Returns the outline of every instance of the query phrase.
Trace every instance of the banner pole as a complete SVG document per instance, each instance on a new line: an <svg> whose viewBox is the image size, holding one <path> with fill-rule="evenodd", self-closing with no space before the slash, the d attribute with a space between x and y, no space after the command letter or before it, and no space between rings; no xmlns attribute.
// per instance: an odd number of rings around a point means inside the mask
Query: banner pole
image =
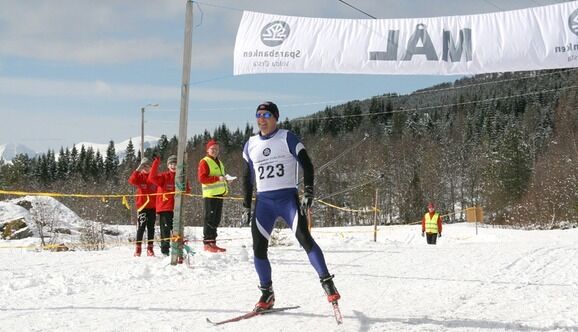
<svg viewBox="0 0 578 332"><path fill-rule="evenodd" d="M187 131L188 109L190 73L191 67L192 41L193 0L188 0L186 6L185 31L183 57L183 70L182 75L181 98L178 145L177 150L177 168L175 178L175 198L173 228L173 232L171 238L171 265L182 264L183 258L184 231L183 210L182 206L183 196L186 190L186 180L185 153L187 142Z"/></svg>

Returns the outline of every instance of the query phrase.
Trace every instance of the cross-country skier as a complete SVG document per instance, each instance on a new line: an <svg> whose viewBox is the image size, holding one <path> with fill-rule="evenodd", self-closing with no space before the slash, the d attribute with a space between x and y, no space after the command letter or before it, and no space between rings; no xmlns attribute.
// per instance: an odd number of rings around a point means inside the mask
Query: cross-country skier
<svg viewBox="0 0 578 332"><path fill-rule="evenodd" d="M251 203L254 182L256 187L255 217L251 226L254 256L254 265L260 281L261 296L255 307L255 311L270 309L274 304L275 299L272 286L271 267L267 254L269 242L276 218L281 217L291 229L306 252L311 263L318 275L329 302L335 302L341 298L334 285L333 276L329 273L322 251L310 234L306 217L307 210L313 205L314 191L314 167L303 145L295 135L287 130L277 128L279 113L277 105L272 102L264 102L257 107L256 118L259 134L252 136L245 144L243 153L244 163L243 174L244 208L244 223L251 222ZM298 165L304 170L304 195L300 202L297 188Z"/></svg>

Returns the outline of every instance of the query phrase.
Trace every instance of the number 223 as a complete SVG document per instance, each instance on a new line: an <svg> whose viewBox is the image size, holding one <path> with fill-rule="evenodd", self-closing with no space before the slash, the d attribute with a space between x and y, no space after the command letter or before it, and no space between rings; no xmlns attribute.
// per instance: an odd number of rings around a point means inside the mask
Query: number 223
<svg viewBox="0 0 578 332"><path fill-rule="evenodd" d="M258 167L259 179L271 178L278 177L282 177L284 174L284 165L282 164L278 164L274 166L273 165L269 165L265 167L264 166L260 166Z"/></svg>

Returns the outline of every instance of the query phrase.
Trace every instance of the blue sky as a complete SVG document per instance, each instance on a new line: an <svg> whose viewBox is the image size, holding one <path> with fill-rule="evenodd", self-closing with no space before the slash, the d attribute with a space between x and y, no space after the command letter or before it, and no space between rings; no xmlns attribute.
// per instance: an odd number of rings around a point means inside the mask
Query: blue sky
<svg viewBox="0 0 578 332"><path fill-rule="evenodd" d="M185 11L186 0L36 0L32 1L0 0L0 140L0 144L13 143L23 144L39 152L67 147L79 142L105 143L140 136L140 108L150 103L158 103L161 107L148 109L145 113L145 135L178 135ZM194 14L193 47L188 129L189 136L213 129L222 123L234 129L254 122L254 109L260 101L271 100L279 105L282 119L299 117L350 100L367 98L389 92L406 93L442 82L456 80L455 76L417 76L298 74L269 74L233 76L233 51L236 32L243 10L298 16L359 19L367 17L336 0L306 0L278 1L248 0L206 0L195 3ZM464 15L525 8L564 2L559 0L460 0L349 0L348 2L378 18L398 18Z"/></svg>

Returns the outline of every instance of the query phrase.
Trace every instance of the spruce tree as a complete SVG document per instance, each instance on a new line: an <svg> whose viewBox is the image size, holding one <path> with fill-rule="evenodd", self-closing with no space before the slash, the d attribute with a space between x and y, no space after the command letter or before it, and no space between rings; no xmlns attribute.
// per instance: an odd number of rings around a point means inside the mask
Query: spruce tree
<svg viewBox="0 0 578 332"><path fill-rule="evenodd" d="M100 152L101 151L97 151L90 166L92 178L93 178L95 182L99 183L103 177L103 174L106 179L106 175L105 162Z"/></svg>
<svg viewBox="0 0 578 332"><path fill-rule="evenodd" d="M80 166L79 157L79 153L75 145L74 145L70 153L70 164L69 171L72 176L76 176L79 172Z"/></svg>
<svg viewBox="0 0 578 332"><path fill-rule="evenodd" d="M370 103L369 110L367 111L371 114L370 117L370 121L375 124L378 123L384 123L383 118L384 118L384 114L380 114L384 111L384 107L383 98L381 97L372 97Z"/></svg>
<svg viewBox="0 0 578 332"><path fill-rule="evenodd" d="M69 156L65 152L63 147L61 147L59 153L59 157L57 163L57 173L56 178L59 180L63 180L67 179L69 172L70 163ZM68 152L68 148L66 151Z"/></svg>
<svg viewBox="0 0 578 332"><path fill-rule="evenodd" d="M160 158L164 160L168 155L170 152L168 151L169 143L167 136L163 134L160 138L157 145L156 149L158 154Z"/></svg>
<svg viewBox="0 0 578 332"><path fill-rule="evenodd" d="M219 142L219 143L222 147L227 148L231 146L231 141L232 141L230 132L226 125L223 123L222 125L216 128L213 135L213 139L214 139Z"/></svg>
<svg viewBox="0 0 578 332"><path fill-rule="evenodd" d="M350 132L357 128L360 124L362 119L361 115L362 113L360 105L358 101L353 102L348 102L345 107L343 115L344 115L343 123L342 127L345 132Z"/></svg>
<svg viewBox="0 0 578 332"><path fill-rule="evenodd" d="M322 122L322 131L324 134L328 134L334 137L339 133L340 129L340 119L336 117L337 115L333 108L327 106L322 114L324 118Z"/></svg>
<svg viewBox="0 0 578 332"><path fill-rule="evenodd" d="M137 161L136 158L134 146L131 139L130 138L125 152L125 156L123 162L124 166L125 166L131 169L134 167Z"/></svg>
<svg viewBox="0 0 578 332"><path fill-rule="evenodd" d="M252 126L247 123L244 131L243 138L243 142L244 142L248 141L251 136L253 136L253 132L254 130Z"/></svg>
<svg viewBox="0 0 578 332"><path fill-rule="evenodd" d="M26 154L17 154L12 160L12 165L4 165L9 169L7 169L5 182L10 185L19 184L29 181L32 169L32 161L30 157Z"/></svg>
<svg viewBox="0 0 578 332"><path fill-rule="evenodd" d="M48 172L49 179L48 177L49 182L53 182L56 180L57 176L58 168L55 156L54 150L49 150L47 154Z"/></svg>
<svg viewBox="0 0 578 332"><path fill-rule="evenodd" d="M119 160L116 154L114 142L111 140L107 149L105 158L104 163L104 173L106 180L117 180L118 174Z"/></svg>

